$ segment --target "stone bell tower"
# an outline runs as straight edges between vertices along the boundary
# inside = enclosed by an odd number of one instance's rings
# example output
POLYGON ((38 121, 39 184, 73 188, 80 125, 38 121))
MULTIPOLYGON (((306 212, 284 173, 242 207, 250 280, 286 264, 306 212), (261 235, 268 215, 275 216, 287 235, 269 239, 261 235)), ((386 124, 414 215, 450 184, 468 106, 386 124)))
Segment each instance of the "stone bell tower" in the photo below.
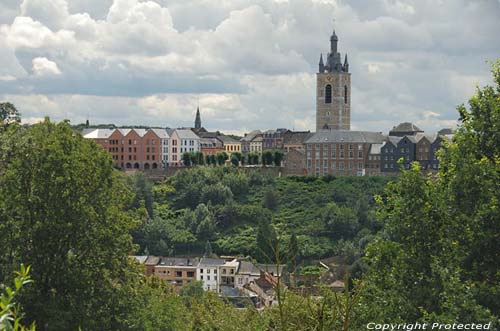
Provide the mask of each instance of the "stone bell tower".
POLYGON ((317 75, 316 114, 316 131, 328 129, 339 130, 350 130, 351 109, 350 105, 351 101, 351 75, 349 72, 349 66, 346 53, 343 64, 340 53, 337 50, 338 38, 334 30, 330 40, 330 51, 327 55, 325 65, 322 54, 320 55, 319 68, 317 75))

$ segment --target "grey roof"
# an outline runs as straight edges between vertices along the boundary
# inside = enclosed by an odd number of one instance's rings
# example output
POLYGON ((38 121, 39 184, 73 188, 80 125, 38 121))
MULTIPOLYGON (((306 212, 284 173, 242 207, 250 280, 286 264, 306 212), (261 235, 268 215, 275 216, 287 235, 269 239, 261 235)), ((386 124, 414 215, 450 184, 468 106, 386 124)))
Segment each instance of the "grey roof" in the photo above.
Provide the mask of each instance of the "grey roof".
POLYGON ((418 127, 414 124, 410 122, 403 122, 392 128, 391 132, 423 132, 423 130, 418 127))
POLYGON ((105 139, 109 137, 115 130, 113 129, 95 129, 93 130, 88 132, 82 135, 86 138, 97 139, 105 139))
POLYGON ((170 136, 167 131, 166 129, 162 129, 155 128, 151 129, 151 130, 162 139, 166 139, 170 138, 170 136))
POLYGON ((259 130, 253 130, 247 134, 242 138, 239 140, 243 142, 248 142, 253 140, 256 136, 260 135, 263 133, 259 130))
POLYGON ((197 258, 181 258, 165 257, 161 257, 158 266, 184 266, 195 267, 198 265, 199 259, 197 258))
POLYGON ((369 154, 375 155, 376 154, 381 154, 381 148, 385 143, 385 142, 383 143, 375 143, 370 145, 369 154))
POLYGON ((356 131, 344 130, 320 130, 311 137, 304 142, 307 143, 327 143, 336 142, 359 143, 382 143, 386 137, 379 132, 356 131))
POLYGON ((199 139, 199 136, 195 134, 192 130, 188 129, 176 129, 177 135, 178 133, 179 138, 184 139, 195 139, 193 140, 199 139))
POLYGON ((263 141, 263 137, 261 136, 256 136, 258 137, 254 137, 251 141, 252 142, 261 142, 263 141))
POLYGON ((256 264, 256 267, 260 270, 268 273, 272 273, 276 274, 276 271, 279 271, 279 275, 281 275, 283 271, 284 267, 283 265, 278 265, 280 266, 273 264, 256 264))
POLYGON ((438 135, 451 135, 453 134, 453 130, 450 128, 444 128, 438 131, 438 135))
POLYGON ((259 276, 261 272, 259 268, 257 268, 257 266, 252 263, 248 261, 240 261, 239 268, 237 272, 239 274, 248 274, 252 275, 259 276))
POLYGON ((123 136, 125 136, 133 129, 127 128, 121 128, 117 129, 123 136))
POLYGON ((399 142, 403 137, 388 136, 388 141, 392 143, 396 147, 399 142))
POLYGON ((226 261, 224 259, 210 258, 201 258, 199 262, 199 267, 203 267, 216 266, 224 265, 226 261))
POLYGON ((234 139, 226 135, 220 134, 222 135, 217 136, 217 138, 225 144, 237 144, 241 142, 239 141, 234 139))
POLYGON ((303 144, 308 139, 314 135, 315 134, 308 131, 300 131, 292 132, 294 131, 289 131, 284 134, 284 138, 283 143, 286 144, 303 144))

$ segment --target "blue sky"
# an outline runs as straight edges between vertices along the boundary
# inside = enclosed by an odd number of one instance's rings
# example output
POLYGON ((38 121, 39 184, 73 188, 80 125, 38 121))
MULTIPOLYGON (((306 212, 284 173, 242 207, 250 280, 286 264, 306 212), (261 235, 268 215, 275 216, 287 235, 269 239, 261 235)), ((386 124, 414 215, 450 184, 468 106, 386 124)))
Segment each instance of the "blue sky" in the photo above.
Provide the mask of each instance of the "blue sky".
POLYGON ((237 133, 258 129, 285 127, 298 130, 314 130, 315 102, 315 76, 319 54, 327 52, 333 24, 339 37, 339 49, 342 54, 348 53, 352 80, 352 129, 386 131, 401 121, 412 121, 428 132, 455 125, 457 116, 455 106, 467 101, 477 85, 490 84, 489 61, 500 58, 500 0, 461 1, 417 0, 330 1, 326 0, 154 0, 1 0, 0 9, 0 100, 13 101, 22 113, 25 122, 35 122, 47 115, 56 120, 68 118, 74 123, 84 122, 88 118, 94 123, 176 126, 192 125, 197 104, 201 110, 203 125, 208 128, 237 133))

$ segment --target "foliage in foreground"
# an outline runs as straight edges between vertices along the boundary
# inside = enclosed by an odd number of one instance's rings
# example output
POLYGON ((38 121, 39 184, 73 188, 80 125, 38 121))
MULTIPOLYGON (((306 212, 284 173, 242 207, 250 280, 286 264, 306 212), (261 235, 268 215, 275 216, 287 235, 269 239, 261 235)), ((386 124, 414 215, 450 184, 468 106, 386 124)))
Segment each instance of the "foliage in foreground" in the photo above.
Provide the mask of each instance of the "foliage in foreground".
POLYGON ((365 262, 370 266, 365 280, 366 286, 358 312, 360 325, 369 321, 402 322, 418 321, 476 323, 497 323, 500 315, 500 193, 500 101, 500 61, 493 68, 495 87, 487 87, 478 91, 469 101, 470 111, 463 106, 458 108, 462 122, 451 143, 440 154, 441 167, 436 178, 424 177, 416 163, 409 171, 404 171, 399 181, 388 185, 385 198, 379 197, 379 217, 385 224, 383 233, 379 235, 376 241, 368 246, 365 262))

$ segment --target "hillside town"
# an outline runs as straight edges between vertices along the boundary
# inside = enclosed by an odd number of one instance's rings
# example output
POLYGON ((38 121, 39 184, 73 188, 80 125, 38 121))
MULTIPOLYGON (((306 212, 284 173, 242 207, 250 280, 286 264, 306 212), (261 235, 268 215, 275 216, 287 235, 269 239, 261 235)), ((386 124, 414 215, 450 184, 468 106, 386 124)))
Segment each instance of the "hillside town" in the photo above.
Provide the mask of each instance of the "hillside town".
POLYGON ((260 165, 281 167, 283 175, 300 175, 371 176, 398 175, 401 166, 407 168, 413 162, 418 162, 424 172, 436 172, 439 166, 436 153, 442 146, 443 140, 451 139, 452 129, 443 129, 438 132, 427 133, 413 123, 405 122, 396 125, 386 134, 381 132, 351 131, 351 75, 346 53, 343 62, 337 46, 338 38, 334 30, 330 40, 330 48, 325 63, 321 53, 317 75, 316 104, 316 132, 306 131, 295 131, 284 128, 265 130, 254 130, 241 137, 207 130, 203 127, 201 111, 197 109, 193 127, 189 128, 114 128, 84 128, 82 132, 84 137, 95 141, 111 154, 117 168, 124 170, 154 170, 175 169, 204 164, 217 164, 232 163, 237 166, 255 167, 260 165), (284 156, 275 162, 265 155, 277 151, 284 156))

